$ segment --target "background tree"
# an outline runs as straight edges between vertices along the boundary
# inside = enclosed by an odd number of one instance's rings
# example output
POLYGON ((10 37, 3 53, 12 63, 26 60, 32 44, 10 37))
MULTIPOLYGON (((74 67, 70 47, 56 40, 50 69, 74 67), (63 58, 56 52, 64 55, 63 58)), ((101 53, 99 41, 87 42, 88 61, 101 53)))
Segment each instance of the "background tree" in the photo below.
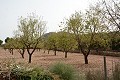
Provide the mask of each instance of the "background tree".
POLYGON ((2 45, 3 41, 1 39, 0 41, 0 45, 2 45))
POLYGON ((14 38, 10 38, 8 37, 4 40, 6 40, 6 42, 4 46, 5 49, 9 49, 8 50, 13 56, 13 50, 15 47, 15 42, 14 38))
POLYGON ((70 51, 74 50, 76 46, 76 42, 74 38, 73 39, 73 35, 68 33, 69 32, 61 31, 63 32, 58 32, 58 48, 64 52, 65 52, 65 58, 67 58, 67 54, 69 50, 70 51))
POLYGON ((24 44, 21 42, 20 38, 16 38, 13 40, 15 40, 14 44, 16 44, 14 46, 17 51, 19 52, 23 59, 24 57, 25 49, 26 49, 24 44))
POLYGON ((37 46, 37 50, 40 51, 42 48, 43 50, 43 44, 44 46, 43 41, 45 39, 41 39, 43 40, 39 42, 37 46))
POLYGON ((10 38, 8 36, 5 40, 5 43, 7 43, 7 42, 10 38))
POLYGON ((46 38, 45 40, 44 38, 43 46, 44 50, 48 50, 48 55, 51 49, 52 51, 52 46, 48 38, 46 38))
POLYGON ((110 45, 111 47, 110 43, 111 45, 110 39, 108 35, 108 33, 100 33, 95 35, 97 36, 95 37, 93 42, 91 43, 91 47, 94 51, 95 49, 98 54, 100 52, 98 51, 109 50, 110 50, 110 45))
POLYGON ((41 19, 33 14, 33 15, 28 16, 27 18, 23 18, 21 17, 19 22, 18 29, 19 33, 19 37, 21 41, 25 46, 25 48, 26 48, 29 55, 29 61, 27 62, 31 63, 31 59, 32 55, 37 47, 38 43, 41 41, 42 37, 42 36, 45 32, 45 30, 46 22, 41 19))
MULTIPOLYGON (((112 36, 111 40, 111 49, 113 50, 120 51, 120 32, 116 34, 114 39, 112 36)), ((115 32, 112 32, 108 35, 113 36, 115 33, 115 32)))
MULTIPOLYGON (((85 64, 88 64, 88 56, 90 53, 91 48, 92 50, 92 44, 96 39, 94 38, 98 35, 96 34, 102 33, 106 33, 108 30, 109 29, 105 26, 103 18, 101 17, 104 17, 100 15, 100 11, 99 8, 95 7, 89 7, 91 8, 87 11, 86 11, 85 15, 81 15, 83 14, 77 12, 70 17, 66 22, 67 26, 67 30, 68 29, 70 33, 73 33, 78 44, 78 49, 82 52, 84 56, 85 64)), ((99 38, 101 38, 100 36, 99 38)))
POLYGON ((48 37, 46 43, 47 48, 54 50, 54 55, 56 55, 56 53, 58 45, 58 37, 57 33, 51 33, 48 37))

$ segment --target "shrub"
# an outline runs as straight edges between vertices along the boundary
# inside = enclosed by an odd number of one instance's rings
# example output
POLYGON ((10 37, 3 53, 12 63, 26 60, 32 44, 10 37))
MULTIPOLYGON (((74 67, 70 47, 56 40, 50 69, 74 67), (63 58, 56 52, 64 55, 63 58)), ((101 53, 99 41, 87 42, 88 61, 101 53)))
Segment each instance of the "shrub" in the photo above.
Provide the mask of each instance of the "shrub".
POLYGON ((50 73, 43 70, 43 69, 36 67, 38 68, 29 68, 21 67, 17 65, 15 66, 14 67, 11 72, 11 77, 13 77, 17 80, 54 80, 54 79, 50 73))
POLYGON ((55 63, 55 64, 51 66, 50 71, 51 72, 55 74, 59 75, 60 79, 67 80, 74 80, 75 78, 75 72, 72 66, 67 64, 62 63, 58 62, 60 63, 55 63))

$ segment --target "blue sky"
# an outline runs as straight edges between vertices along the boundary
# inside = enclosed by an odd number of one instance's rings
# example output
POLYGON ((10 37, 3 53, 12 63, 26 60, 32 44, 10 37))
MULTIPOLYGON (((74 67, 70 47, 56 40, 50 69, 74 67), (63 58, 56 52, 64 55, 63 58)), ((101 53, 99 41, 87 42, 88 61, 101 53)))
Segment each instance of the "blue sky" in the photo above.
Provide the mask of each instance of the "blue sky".
POLYGON ((17 30, 17 25, 19 20, 18 20, 21 16, 25 17, 29 14, 33 12, 34 13, 39 16, 42 16, 43 18, 43 20, 47 21, 47 26, 46 24, 47 29, 47 33, 48 32, 58 31, 59 30, 59 26, 58 26, 60 23, 64 18, 68 18, 70 15, 76 11, 81 11, 81 10, 83 11, 88 8, 90 4, 94 3, 95 0, 0 0, 0 39, 4 40, 7 37, 12 37, 13 35, 13 31, 16 30, 17 30))

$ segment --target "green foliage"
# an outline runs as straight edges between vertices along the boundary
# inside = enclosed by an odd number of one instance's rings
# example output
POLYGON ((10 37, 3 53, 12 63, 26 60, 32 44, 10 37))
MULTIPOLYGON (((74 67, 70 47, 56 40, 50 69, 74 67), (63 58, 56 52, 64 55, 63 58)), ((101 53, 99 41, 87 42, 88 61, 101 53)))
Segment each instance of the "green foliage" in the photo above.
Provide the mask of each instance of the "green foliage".
POLYGON ((66 20, 65 24, 65 28, 64 29, 68 31, 70 33, 74 35, 74 39, 76 40, 78 46, 79 52, 81 49, 82 54, 83 53, 85 61, 85 64, 88 64, 88 60, 87 58, 90 53, 90 52, 93 47, 97 47, 92 45, 95 43, 93 42, 96 42, 100 40, 99 44, 97 45, 108 46, 108 41, 107 43, 108 36, 105 40, 103 37, 99 36, 98 37, 98 33, 100 35, 102 33, 107 33, 109 30, 107 26, 106 26, 102 15, 100 14, 101 10, 100 11, 99 6, 94 6, 96 7, 90 7, 90 9, 85 12, 87 13, 83 14, 80 12, 76 12, 70 16, 70 18, 66 20), (97 40, 96 38, 97 36, 97 40))
POLYGON ((26 18, 21 17, 18 25, 17 36, 16 38, 20 39, 20 41, 25 47, 26 48, 29 55, 29 59, 28 63, 31 63, 32 57, 32 55, 37 47, 38 47, 39 42, 42 40, 42 36, 44 35, 45 31, 46 22, 44 21, 39 17, 34 14, 31 15, 26 18), (29 50, 32 49, 31 51, 29 50))
POLYGON ((32 15, 31 15, 26 18, 21 17, 19 22, 20 22, 19 26, 18 27, 18 31, 22 41, 25 43, 23 44, 29 45, 29 43, 32 48, 34 46, 34 42, 35 43, 41 39, 41 37, 45 32, 45 28, 46 24, 45 21, 41 20, 39 17, 32 15))
POLYGON ((91 43, 91 48, 97 50, 105 50, 110 48, 110 39, 108 35, 108 33, 97 33, 94 38, 92 42, 91 43), (101 39, 101 37, 102 37, 102 38, 101 39))
POLYGON ((51 72, 56 74, 60 76, 61 79, 66 80, 74 80, 75 78, 75 72, 73 67, 67 64, 62 63, 58 62, 60 63, 57 63, 51 66, 50 71, 51 72))
POLYGON ((20 38, 15 37, 14 40, 14 46, 16 49, 20 49, 26 46, 21 42, 20 38))
POLYGON ((7 42, 10 38, 8 36, 5 40, 5 43, 7 43, 7 42))
POLYGON ((56 33, 51 33, 48 37, 46 41, 45 40, 45 44, 46 48, 50 49, 57 50, 58 44, 58 34, 56 33))
POLYGON ((111 38, 111 46, 112 50, 120 50, 120 32, 114 32, 110 33, 110 36, 114 36, 112 37, 111 38))
POLYGON ((6 41, 4 48, 8 49, 15 48, 15 44, 16 45, 14 42, 16 41, 12 38, 8 38, 7 36, 6 41))
POLYGON ((76 46, 76 42, 74 38, 73 39, 73 35, 63 31, 61 32, 59 32, 58 35, 58 48, 63 51, 67 52, 71 50, 74 50, 76 46))
POLYGON ((41 68, 37 67, 36 68, 32 68, 22 67, 18 65, 15 65, 12 70, 11 72, 11 76, 13 76, 18 80, 54 80, 54 79, 51 74, 45 71, 41 68))
POLYGON ((0 39, 0 46, 3 42, 2 39, 1 41, 0 39))

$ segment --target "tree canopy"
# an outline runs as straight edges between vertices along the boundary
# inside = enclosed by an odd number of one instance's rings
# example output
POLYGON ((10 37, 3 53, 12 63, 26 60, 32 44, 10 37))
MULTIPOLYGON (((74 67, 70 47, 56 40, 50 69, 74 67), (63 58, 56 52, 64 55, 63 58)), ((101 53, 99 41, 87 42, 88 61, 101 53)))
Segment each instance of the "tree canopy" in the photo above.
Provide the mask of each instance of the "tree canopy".
POLYGON ((33 53, 37 47, 38 43, 42 40, 42 36, 45 32, 45 30, 46 22, 44 21, 39 17, 33 14, 34 15, 31 15, 26 18, 21 17, 18 25, 18 31, 17 29, 18 33, 18 37, 21 41, 22 45, 23 43, 25 47, 26 48, 29 55, 29 63, 31 63, 31 57, 33 53), (30 50, 31 48, 32 50, 33 51, 30 50))

